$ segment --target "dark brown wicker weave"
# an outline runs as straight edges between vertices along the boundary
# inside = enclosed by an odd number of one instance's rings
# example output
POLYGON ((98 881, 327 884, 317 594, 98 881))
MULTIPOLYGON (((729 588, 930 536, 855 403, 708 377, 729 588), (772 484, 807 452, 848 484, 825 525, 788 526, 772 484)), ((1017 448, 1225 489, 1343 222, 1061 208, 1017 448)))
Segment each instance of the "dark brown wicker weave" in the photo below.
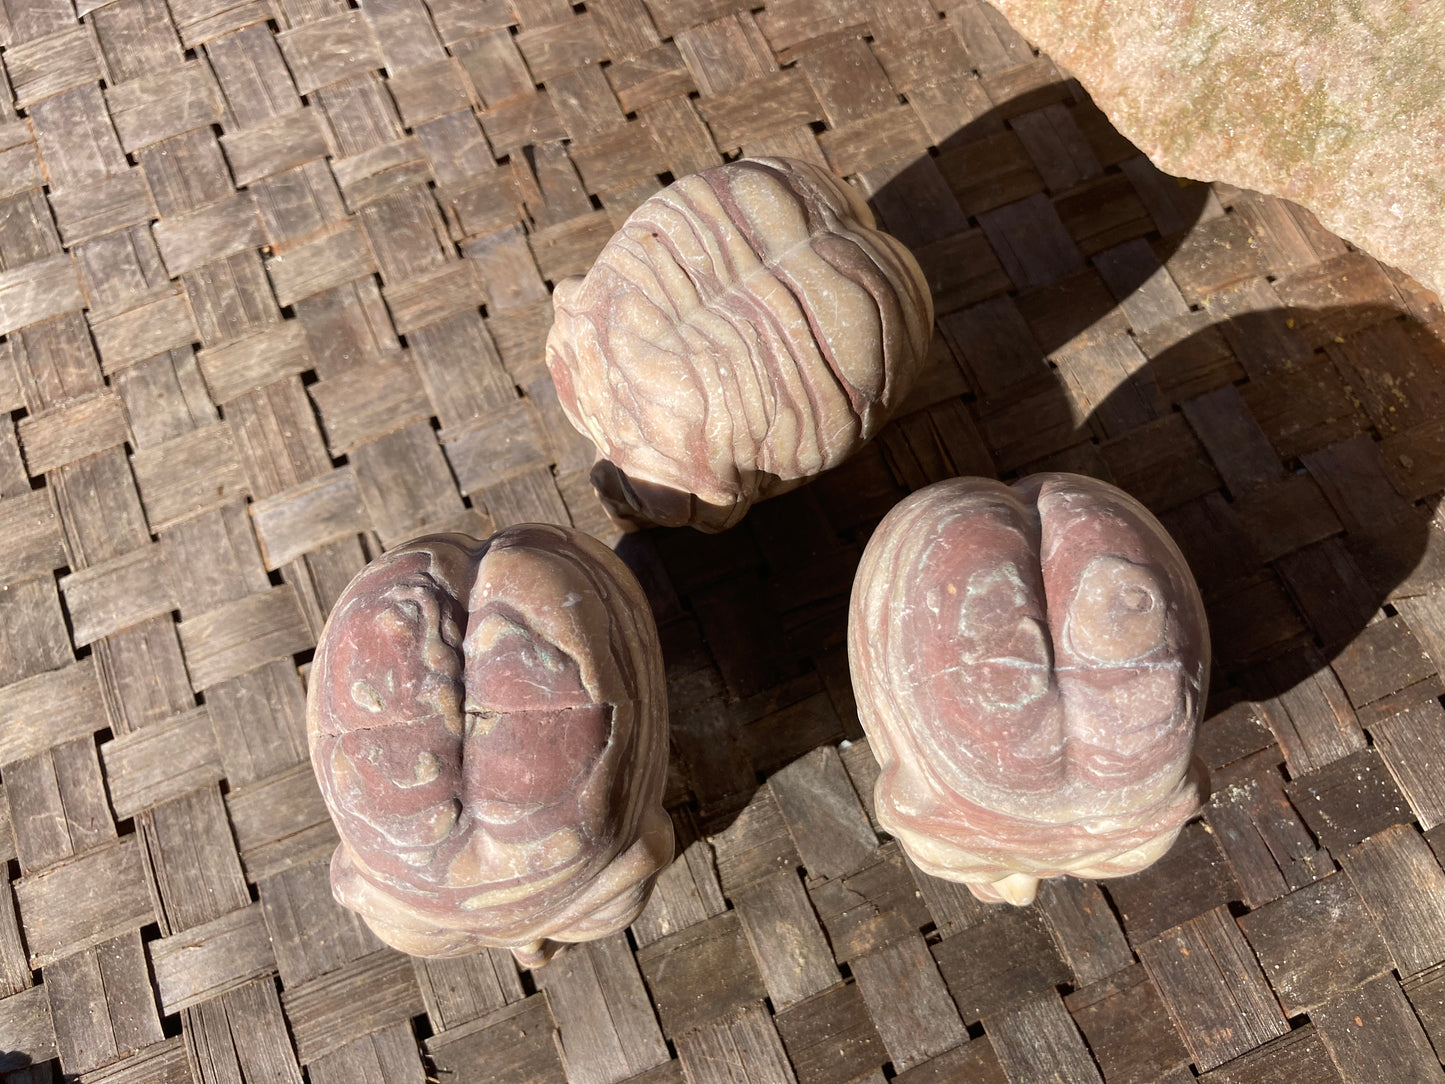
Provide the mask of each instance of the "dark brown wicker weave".
POLYGON ((1445 875, 1432 849, 1445 841, 1445 520, 1445 318, 1437 300, 1275 199, 1160 176, 1057 69, 978 0, 654 0, 80 0, 0 0, 0 602, 0 859, 0 1065, 22 1081, 374 1084, 445 1082, 1036 1082, 1445 1082, 1445 875), (674 757, 668 800, 685 847, 632 930, 520 975, 504 953, 427 964, 386 950, 327 893, 332 831, 305 760, 304 668, 329 605, 367 558, 421 531, 559 520, 615 538, 587 485, 590 452, 562 419, 541 361, 552 281, 583 269, 628 211, 666 180, 741 152, 808 156, 853 179, 929 271, 939 313, 933 365, 901 419, 852 463, 716 537, 656 531, 619 542, 653 596, 670 663, 674 757), (1139 495, 1177 533, 1208 597, 1218 664, 1201 750, 1214 771, 1214 799, 1164 862, 1124 882, 1050 884, 1030 909, 990 908, 914 870, 868 820, 873 762, 855 720, 843 646, 847 586, 867 532, 905 491, 956 473, 1021 473, 1041 466, 1096 473, 1139 495))

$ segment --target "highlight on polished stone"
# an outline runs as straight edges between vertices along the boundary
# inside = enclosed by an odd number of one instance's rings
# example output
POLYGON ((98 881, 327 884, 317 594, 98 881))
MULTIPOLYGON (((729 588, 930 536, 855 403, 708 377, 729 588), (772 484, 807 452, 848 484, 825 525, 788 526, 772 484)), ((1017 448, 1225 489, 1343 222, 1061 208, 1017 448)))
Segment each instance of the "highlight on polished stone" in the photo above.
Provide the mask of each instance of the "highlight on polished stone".
POLYGON ((547 363, 567 418, 599 449, 593 481, 609 509, 626 521, 718 531, 734 525, 755 501, 787 491, 843 461, 880 429, 904 399, 926 356, 932 332, 932 299, 923 273, 905 245, 878 229, 866 203, 850 186, 812 163, 778 158, 745 159, 686 176, 644 202, 605 246, 587 275, 561 281, 554 292, 555 321, 546 345, 547 363))
POLYGON ((307 719, 312 765, 341 839, 330 866, 333 894, 390 946, 418 956, 456 956, 488 946, 508 947, 526 967, 544 963, 561 944, 603 937, 629 925, 643 908, 657 872, 673 857, 673 831, 661 801, 667 758, 667 702, 661 650, 651 610, 635 577, 612 551, 581 531, 552 525, 524 524, 507 528, 485 542, 456 534, 422 537, 384 554, 358 574, 339 599, 319 640, 310 676, 307 719))
POLYGON ((1191 750, 1207 692, 1209 639, 1201 597, 1179 548, 1145 507, 1115 487, 1086 476, 1036 474, 1011 485, 983 478, 955 478, 918 490, 890 511, 870 538, 853 586, 848 629, 849 659, 859 715, 881 769, 875 792, 878 819, 926 873, 967 884, 980 900, 1028 904, 1042 878, 1066 874, 1088 878, 1128 875, 1164 854, 1201 801, 1205 781, 1191 750))

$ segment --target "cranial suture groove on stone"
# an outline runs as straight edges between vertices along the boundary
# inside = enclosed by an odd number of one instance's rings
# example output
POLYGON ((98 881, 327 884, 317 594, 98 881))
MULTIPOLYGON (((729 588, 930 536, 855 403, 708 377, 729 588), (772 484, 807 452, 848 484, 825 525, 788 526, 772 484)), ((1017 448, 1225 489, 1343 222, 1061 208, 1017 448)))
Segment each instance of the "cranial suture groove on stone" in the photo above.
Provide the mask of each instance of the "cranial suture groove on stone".
POLYGON ((926 872, 965 882, 980 899, 1029 902, 1038 878, 1063 874, 1091 877, 1130 874, 1160 856, 1197 808, 1201 781, 1190 755, 1207 687, 1209 648, 1202 601, 1182 556, 1157 520, 1125 493, 1092 478, 1044 473, 1013 484, 960 477, 919 490, 893 509, 870 538, 854 583, 849 622, 849 655, 859 714, 881 768, 876 797, 879 819, 926 872))
POLYGON ((338 601, 315 654, 308 696, 308 734, 317 778, 342 840, 332 861, 333 893, 390 945, 418 955, 461 955, 489 945, 510 947, 526 964, 543 963, 559 943, 604 936, 628 925, 643 906, 657 871, 672 857, 672 825, 660 802, 666 763, 666 693, 656 629, 640 586, 615 554, 578 530, 526 523, 506 529, 485 543, 460 535, 430 536, 400 546, 362 570, 338 601))

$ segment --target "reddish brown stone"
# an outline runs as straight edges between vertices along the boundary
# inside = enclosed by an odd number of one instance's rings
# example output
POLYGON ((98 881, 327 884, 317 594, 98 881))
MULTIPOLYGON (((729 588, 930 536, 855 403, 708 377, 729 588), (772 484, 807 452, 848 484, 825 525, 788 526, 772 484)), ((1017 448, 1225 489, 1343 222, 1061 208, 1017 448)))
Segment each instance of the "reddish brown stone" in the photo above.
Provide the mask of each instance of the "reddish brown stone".
POLYGON ((879 430, 904 399, 928 350, 933 316, 930 291, 918 264, 901 242, 878 230, 865 202, 850 186, 808 162, 771 158, 742 160, 685 177, 640 205, 607 245, 586 277, 565 280, 554 290, 555 322, 545 352, 562 407, 573 424, 596 444, 601 457, 592 479, 608 505, 624 519, 717 531, 734 525, 755 501, 784 492, 843 461, 879 430))
POLYGON ((1437 0, 1188 0, 995 0, 1011 23, 1081 82, 1118 130, 1167 172, 1203 180, 1219 180, 1296 201, 1311 210, 1332 231, 1415 277, 1433 291, 1445 290, 1445 234, 1439 227, 1445 202, 1445 7, 1437 0))
POLYGON ((659 642, 648 603, 632 574, 608 548, 571 528, 536 524, 510 527, 484 543, 459 534, 420 538, 387 553, 358 574, 337 603, 314 656, 308 701, 308 731, 316 776, 342 839, 332 861, 332 892, 396 949, 419 955, 460 955, 488 945, 509 947, 525 963, 543 963, 560 943, 601 937, 628 925, 643 907, 654 877, 672 855, 672 825, 661 805, 667 750, 666 693, 659 642))
POLYGON ((1062 874, 1093 877, 1130 874, 1160 857, 1199 804, 1200 778, 1190 762, 1194 734, 1205 698, 1210 650, 1201 599, 1179 550, 1151 514, 1121 490, 1087 477, 1041 473, 1012 485, 976 478, 956 478, 917 491, 890 511, 868 543, 853 589, 849 627, 850 660, 859 714, 882 770, 875 790, 878 818, 926 872, 967 884, 979 899, 1028 903, 1040 878, 1062 874))

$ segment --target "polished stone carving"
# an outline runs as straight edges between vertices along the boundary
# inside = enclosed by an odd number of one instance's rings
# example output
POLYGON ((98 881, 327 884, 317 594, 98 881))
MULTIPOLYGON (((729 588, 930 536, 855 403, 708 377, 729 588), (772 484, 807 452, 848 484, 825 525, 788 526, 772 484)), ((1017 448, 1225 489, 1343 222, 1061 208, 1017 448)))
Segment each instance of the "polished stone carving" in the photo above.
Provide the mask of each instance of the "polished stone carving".
POLYGON ((582 532, 558 526, 529 524, 508 527, 484 543, 462 535, 437 535, 408 542, 366 566, 338 600, 314 656, 308 700, 308 729, 313 767, 342 840, 331 862, 333 892, 339 902, 361 914, 381 940, 409 954, 458 956, 486 946, 508 946, 524 965, 544 963, 562 942, 589 940, 624 928, 640 913, 657 871, 672 858, 672 826, 660 803, 668 753, 666 690, 659 642, 648 602, 634 577, 615 554, 582 532))
POLYGON ((1039 473, 1010 486, 980 478, 955 478, 917 491, 889 512, 868 543, 853 587, 848 634, 850 663, 860 718, 882 770, 875 792, 878 819, 925 872, 967 884, 979 899, 1030 903, 1039 879, 1062 874, 1098 878, 1132 873, 1162 856, 1199 804, 1203 780, 1190 755, 1207 688, 1209 642, 1200 594, 1177 547, 1150 513, 1124 492, 1089 477, 1039 473))
POLYGON ((849 185, 807 162, 770 158, 741 160, 682 178, 642 204, 608 243, 585 278, 566 279, 554 291, 555 320, 545 352, 562 406, 570 420, 600 451, 592 479, 613 512, 635 521, 716 531, 735 525, 753 502, 785 491, 840 463, 880 429, 905 396, 929 348, 932 300, 920 268, 902 243, 877 229, 868 207, 849 185))

